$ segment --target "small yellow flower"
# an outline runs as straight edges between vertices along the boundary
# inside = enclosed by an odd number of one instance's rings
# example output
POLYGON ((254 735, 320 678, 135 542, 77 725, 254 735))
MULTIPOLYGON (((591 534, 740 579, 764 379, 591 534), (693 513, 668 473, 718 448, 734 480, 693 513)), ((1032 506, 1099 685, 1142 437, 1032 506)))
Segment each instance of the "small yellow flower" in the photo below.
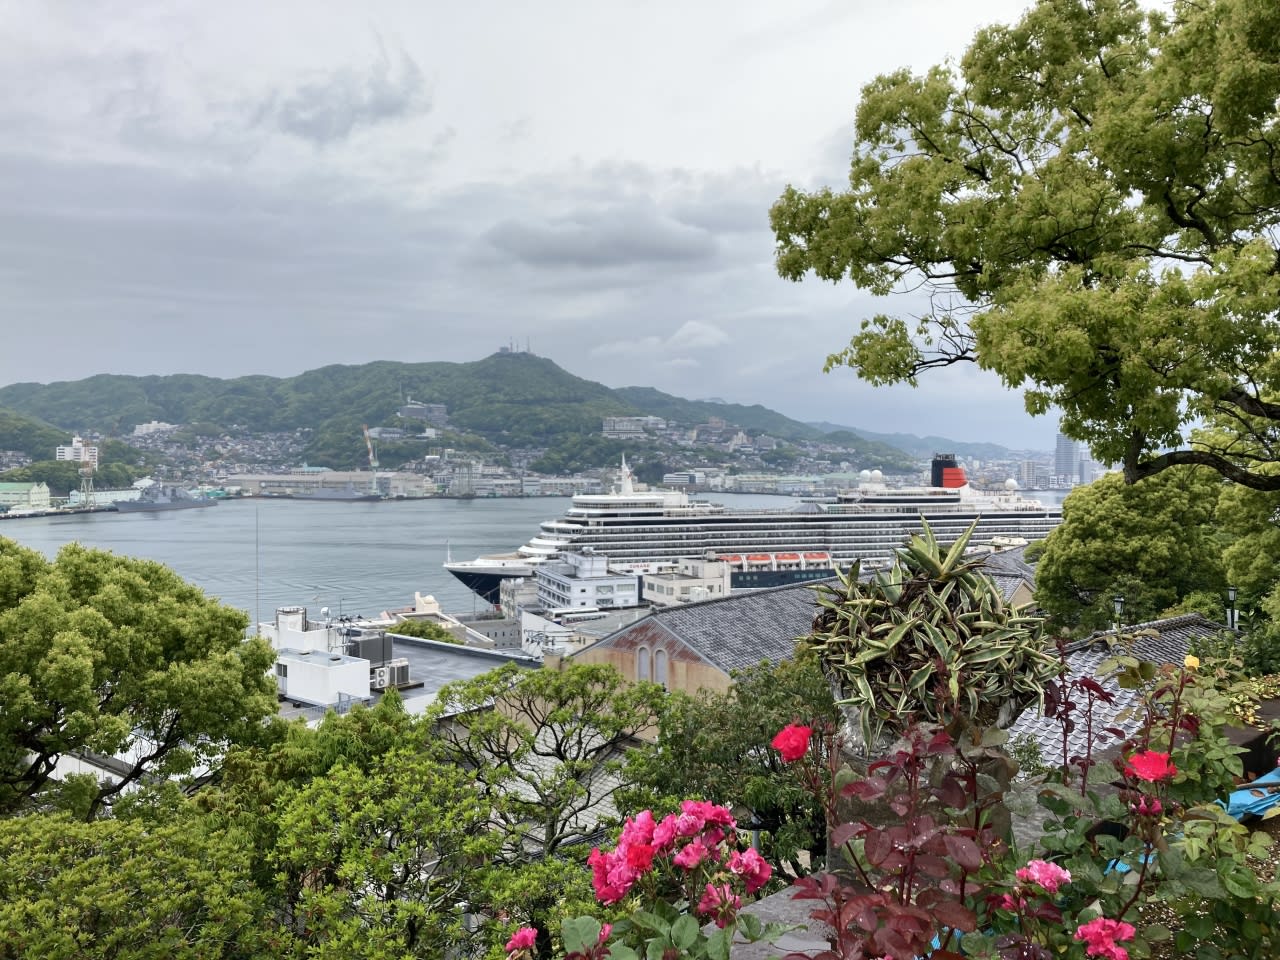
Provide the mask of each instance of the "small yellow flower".
POLYGON ((1184 660, 1184 665, 1187 669, 1194 670, 1200 666, 1200 662, 1198 658, 1193 655, 1187 655, 1184 660))

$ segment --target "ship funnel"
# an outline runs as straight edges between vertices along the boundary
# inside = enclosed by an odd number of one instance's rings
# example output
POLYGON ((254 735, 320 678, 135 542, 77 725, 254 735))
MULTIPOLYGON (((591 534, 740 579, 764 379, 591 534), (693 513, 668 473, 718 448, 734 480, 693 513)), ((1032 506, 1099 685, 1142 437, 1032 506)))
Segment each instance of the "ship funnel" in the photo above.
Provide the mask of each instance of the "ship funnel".
POLYGON ((955 454, 947 453, 935 453, 932 460, 931 469, 931 485, 936 488, 945 488, 952 489, 964 487, 968 483, 964 468, 958 465, 955 454))

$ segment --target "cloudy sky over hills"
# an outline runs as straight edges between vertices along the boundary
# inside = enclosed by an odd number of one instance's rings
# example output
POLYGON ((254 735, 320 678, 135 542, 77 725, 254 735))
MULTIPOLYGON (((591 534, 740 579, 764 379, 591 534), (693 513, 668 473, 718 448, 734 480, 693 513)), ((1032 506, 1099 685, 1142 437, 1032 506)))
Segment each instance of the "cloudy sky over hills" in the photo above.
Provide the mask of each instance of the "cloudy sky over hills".
POLYGON ((848 371, 821 374, 825 354, 842 348, 861 317, 888 309, 851 287, 781 281, 774 272, 767 209, 785 186, 841 183, 859 87, 878 72, 959 56, 977 25, 1016 17, 1025 4, 1006 0, 600 2, 595 0, 450 4, 420 0, 224 2, 0 3, 0 302, 0 383, 73 379, 96 373, 292 374, 329 363, 478 359, 510 341, 611 386, 650 385, 681 396, 765 404, 797 418, 1049 449, 1056 424, 1024 416, 1020 398, 974 370, 947 370, 915 391, 871 389, 848 371))

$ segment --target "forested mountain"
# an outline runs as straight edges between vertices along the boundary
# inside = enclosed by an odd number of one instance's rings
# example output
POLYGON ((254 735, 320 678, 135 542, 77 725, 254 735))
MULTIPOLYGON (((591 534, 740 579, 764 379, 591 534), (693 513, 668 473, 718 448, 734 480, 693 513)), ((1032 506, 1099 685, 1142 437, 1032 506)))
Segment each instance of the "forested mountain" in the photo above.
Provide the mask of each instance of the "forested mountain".
POLYGON ((805 424, 826 436, 841 436, 851 433, 859 437, 882 443, 921 459, 927 459, 935 452, 951 452, 963 456, 981 459, 1004 459, 1009 457, 1011 451, 1002 445, 986 442, 962 442, 932 435, 923 437, 905 433, 882 433, 826 422, 805 424))
POLYGON ((18 451, 35 460, 47 460, 53 458, 56 446, 69 443, 70 437, 66 432, 35 418, 22 415, 0 408, 0 450, 13 450, 18 451))
POLYGON ((649 387, 627 387, 612 391, 618 396, 648 414, 683 423, 705 423, 712 417, 718 417, 752 432, 762 432, 778 438, 791 440, 802 439, 816 440, 821 438, 822 431, 784 416, 759 404, 749 406, 708 401, 692 401, 666 394, 649 387))
MULTIPOLYGON (((569 374, 550 360, 525 353, 498 353, 471 363, 405 363, 385 361, 353 366, 333 365, 290 377, 250 376, 227 380, 193 375, 145 376, 100 375, 73 382, 16 384, 0 388, 0 407, 68 429, 122 435, 136 424, 152 421, 238 425, 257 432, 309 429, 321 436, 340 436, 355 449, 360 424, 393 424, 404 399, 447 405, 451 426, 505 446, 545 446, 573 437, 598 435, 603 416, 651 414, 684 423, 700 423, 717 416, 752 433, 764 432, 784 440, 820 440, 821 431, 758 405, 750 406, 685 400, 648 388, 634 387, 618 390, 569 374)), ((887 464, 903 462, 902 452, 874 442, 843 438, 853 450, 882 456, 887 464)))

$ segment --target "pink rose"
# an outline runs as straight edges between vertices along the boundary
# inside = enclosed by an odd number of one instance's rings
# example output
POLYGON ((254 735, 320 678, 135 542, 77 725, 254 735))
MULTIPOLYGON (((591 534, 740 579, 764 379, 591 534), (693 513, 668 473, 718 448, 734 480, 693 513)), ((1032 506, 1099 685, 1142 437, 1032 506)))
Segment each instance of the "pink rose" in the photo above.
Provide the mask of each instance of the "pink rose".
POLYGON ((691 870, 697 867, 707 856, 709 851, 700 841, 694 841, 689 843, 678 852, 673 859, 674 863, 687 870, 691 870))
POLYGON ((717 926, 723 928, 732 922, 741 903, 740 898, 733 894, 729 884, 714 885, 707 882, 704 893, 695 910, 701 915, 713 917, 717 926))
POLYGON ((512 936, 507 943, 505 948, 508 953, 532 949, 537 940, 537 930, 531 927, 520 927, 512 936))
POLYGON ((1100 957, 1106 960, 1128 960, 1128 951, 1117 945, 1117 940, 1132 940, 1136 932, 1135 928, 1126 922, 1100 917, 1085 924, 1080 925, 1074 934, 1075 939, 1086 942, 1086 955, 1092 957, 1100 957))
POLYGON ((1056 864, 1038 859, 1033 859, 1024 867, 1017 870, 1015 876, 1019 881, 1033 883, 1039 886, 1050 894, 1056 894, 1061 885, 1071 882, 1071 875, 1068 871, 1056 864))

